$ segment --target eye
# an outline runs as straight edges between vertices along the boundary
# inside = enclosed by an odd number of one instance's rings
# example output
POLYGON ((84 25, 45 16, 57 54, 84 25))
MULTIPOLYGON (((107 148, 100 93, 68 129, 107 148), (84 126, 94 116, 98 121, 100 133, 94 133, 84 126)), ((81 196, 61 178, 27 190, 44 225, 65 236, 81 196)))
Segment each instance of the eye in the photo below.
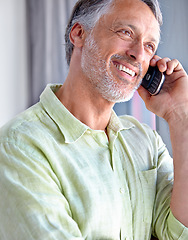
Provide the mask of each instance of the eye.
POLYGON ((128 36, 131 37, 131 31, 127 30, 121 30, 121 31, 123 34, 128 36))
POLYGON ((145 45, 148 50, 153 53, 154 53, 156 48, 154 44, 152 43, 148 43, 145 45))
POLYGON ((127 29, 120 29, 122 30, 119 30, 116 32, 122 39, 126 39, 128 36, 128 38, 132 38, 133 34, 131 30, 127 29))

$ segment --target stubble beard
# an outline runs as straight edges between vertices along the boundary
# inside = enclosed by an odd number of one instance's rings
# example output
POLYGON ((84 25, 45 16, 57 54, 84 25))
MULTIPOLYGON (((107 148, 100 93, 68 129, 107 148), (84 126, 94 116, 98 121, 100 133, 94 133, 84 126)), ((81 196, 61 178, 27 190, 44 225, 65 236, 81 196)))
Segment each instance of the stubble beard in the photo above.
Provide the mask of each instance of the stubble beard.
MULTIPOLYGON (((106 61, 102 59, 102 57, 99 49, 91 33, 90 35, 86 40, 86 42, 82 53, 81 66, 84 73, 87 77, 91 84, 98 92, 105 99, 110 102, 116 103, 121 102, 129 101, 133 96, 135 91, 137 90, 140 85, 141 81, 141 77, 139 76, 140 80, 136 87, 132 85, 125 79, 123 79, 117 82, 114 78, 115 78, 109 68, 109 71, 106 70, 107 65, 106 61)), ((113 58, 114 57, 119 58, 117 57, 121 58, 121 56, 117 55, 115 55, 111 57, 113 58)), ((140 70, 140 74, 141 76, 141 68, 140 70)), ((112 65, 112 61, 110 61, 111 63, 112 65)))

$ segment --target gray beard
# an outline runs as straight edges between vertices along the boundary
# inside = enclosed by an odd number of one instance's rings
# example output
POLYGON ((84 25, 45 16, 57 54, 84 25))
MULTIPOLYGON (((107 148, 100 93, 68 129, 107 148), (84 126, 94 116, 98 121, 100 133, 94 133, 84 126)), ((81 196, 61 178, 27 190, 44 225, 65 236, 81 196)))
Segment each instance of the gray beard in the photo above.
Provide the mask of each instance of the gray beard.
MULTIPOLYGON (((139 83, 136 87, 130 86, 130 83, 124 79, 121 83, 114 81, 114 77, 111 71, 107 72, 106 67, 106 61, 102 59, 101 55, 100 50, 97 45, 92 36, 92 34, 90 34, 90 35, 86 40, 85 46, 83 48, 81 63, 81 66, 84 73, 87 77, 94 88, 100 93, 103 98, 110 102, 116 103, 121 102, 129 101, 133 96, 135 91, 137 90, 140 85, 141 81, 141 79, 139 83)), ((118 59, 118 55, 114 55, 113 57, 116 56, 118 59)), ((140 71, 141 73, 141 68, 140 71)))

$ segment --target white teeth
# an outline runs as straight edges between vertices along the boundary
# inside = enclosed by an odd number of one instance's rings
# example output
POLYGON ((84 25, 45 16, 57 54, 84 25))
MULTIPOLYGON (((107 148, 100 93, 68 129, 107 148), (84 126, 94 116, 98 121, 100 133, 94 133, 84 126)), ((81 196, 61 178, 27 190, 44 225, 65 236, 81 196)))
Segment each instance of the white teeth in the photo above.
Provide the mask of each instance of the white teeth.
POLYGON ((124 72, 128 74, 133 77, 137 74, 136 73, 130 69, 125 67, 126 66, 124 66, 120 64, 121 65, 116 65, 116 66, 119 70, 124 72))

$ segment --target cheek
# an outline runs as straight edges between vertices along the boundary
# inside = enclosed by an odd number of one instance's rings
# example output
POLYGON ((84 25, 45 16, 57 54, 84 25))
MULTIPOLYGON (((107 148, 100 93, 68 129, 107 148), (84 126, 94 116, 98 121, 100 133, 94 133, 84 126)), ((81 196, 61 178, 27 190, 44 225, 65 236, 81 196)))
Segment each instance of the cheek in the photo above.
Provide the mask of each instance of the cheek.
POLYGON ((125 51, 123 52, 125 52, 126 47, 127 49, 127 44, 120 39, 116 37, 109 37, 107 38, 100 38, 103 39, 108 39, 106 40, 100 40, 98 43, 98 45, 101 50, 104 54, 105 55, 111 55, 121 52, 125 51))
POLYGON ((142 66, 142 77, 144 77, 148 70, 150 63, 150 58, 148 61, 143 63, 142 66))
POLYGON ((142 77, 144 77, 147 72, 150 65, 150 62, 152 58, 151 56, 146 55, 145 58, 144 62, 142 64, 142 77))

